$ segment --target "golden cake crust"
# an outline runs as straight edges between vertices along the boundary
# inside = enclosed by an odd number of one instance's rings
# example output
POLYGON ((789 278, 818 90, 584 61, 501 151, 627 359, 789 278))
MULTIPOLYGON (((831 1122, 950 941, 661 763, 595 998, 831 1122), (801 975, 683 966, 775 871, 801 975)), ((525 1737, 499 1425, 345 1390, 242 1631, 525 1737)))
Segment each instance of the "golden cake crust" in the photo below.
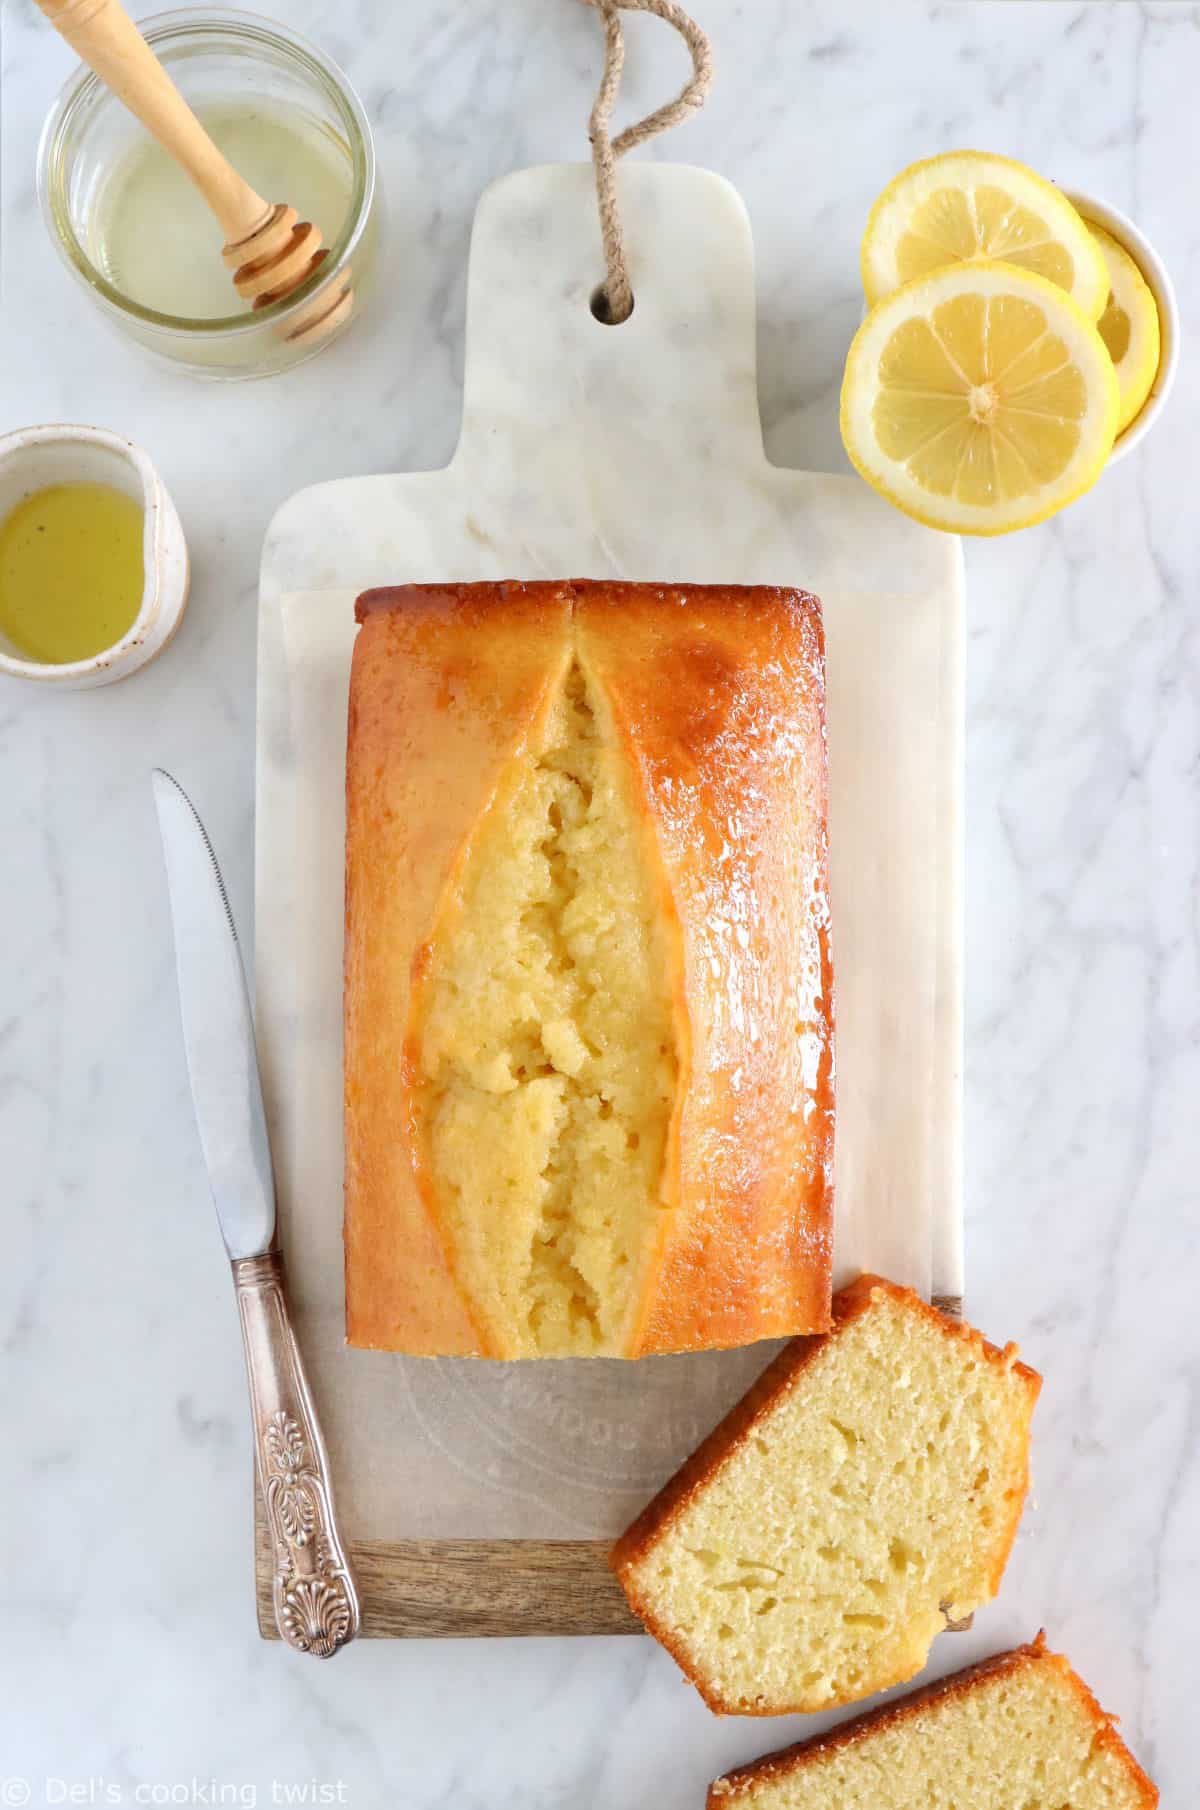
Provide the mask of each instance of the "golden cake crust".
POLYGON ((672 1003, 681 1071, 661 1197, 668 1203, 626 1356, 740 1344, 829 1325, 833 1107, 832 998, 826 870, 823 646, 819 604, 805 592, 762 588, 664 586, 582 582, 405 587, 366 593, 358 602, 348 737, 345 997, 346 1259, 347 1334, 351 1344, 425 1354, 503 1356, 462 1286, 413 1127, 414 985, 433 958, 432 932, 463 873, 473 833, 513 764, 531 746, 570 661, 580 659, 605 697, 626 761, 658 909, 673 953, 672 1003))
POLYGON ((852 1719, 825 1734, 800 1741, 723 1775, 709 1787, 706 1810, 729 1810, 755 1786, 802 1772, 804 1767, 824 1755, 857 1746, 885 1728, 915 1723, 937 1705, 963 1697, 994 1679, 1016 1675, 1032 1667, 1052 1665, 1094 1727, 1096 1743, 1108 1752, 1124 1773, 1135 1801, 1144 1810, 1155 1810, 1160 1794, 1119 1735, 1115 1717, 1107 1713, 1064 1656, 1049 1651, 1042 1631, 1033 1642, 992 1657, 852 1719))
MULTIPOLYGON (((719 1473, 723 1465, 753 1436, 755 1426, 839 1332, 868 1311, 881 1292, 918 1313, 945 1338, 966 1343, 988 1362, 1005 1364, 1025 1384, 1026 1418, 1030 1419, 1043 1381, 1037 1372, 1015 1358, 1015 1347, 996 1348, 973 1327, 942 1314, 915 1293, 876 1275, 864 1274, 832 1297, 832 1331, 822 1335, 798 1337, 789 1343, 615 1543, 608 1559, 635 1614, 673 1658, 715 1714, 766 1715, 781 1713, 779 1706, 727 1701, 714 1691, 670 1626, 665 1625, 637 1581, 637 1564, 719 1473)), ((1028 1490, 1028 1461, 1016 1479, 1006 1525, 997 1533, 989 1579, 993 1596, 997 1592, 1018 1528, 1028 1490)), ((877 1689, 908 1681, 911 1671, 877 1683, 877 1689)))

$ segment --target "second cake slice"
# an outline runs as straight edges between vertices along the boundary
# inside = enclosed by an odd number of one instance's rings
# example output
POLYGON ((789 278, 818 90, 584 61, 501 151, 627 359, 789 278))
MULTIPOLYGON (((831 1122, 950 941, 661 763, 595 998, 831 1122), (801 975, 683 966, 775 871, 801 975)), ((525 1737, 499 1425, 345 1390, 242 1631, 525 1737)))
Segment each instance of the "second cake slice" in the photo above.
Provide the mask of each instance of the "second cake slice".
POLYGON ((973 1810, 1155 1810, 1159 1793, 1118 1735, 1114 1717, 1106 1714, 1063 1656, 1049 1652, 1041 1635, 1035 1643, 1001 1655, 840 1726, 828 1734, 767 1757, 717 1780, 710 1789, 707 1810, 916 1810, 950 1810, 966 1804, 973 1810))
POLYGON ((835 1298, 832 1333, 792 1343, 622 1538, 611 1559, 632 1606, 718 1713, 769 1714, 826 1709, 908 1680, 922 1668, 934 1636, 996 1595, 1027 1491, 1029 1428, 1041 1378, 1017 1360, 1015 1346, 999 1350, 974 1330, 946 1319, 909 1290, 866 1276, 835 1298))

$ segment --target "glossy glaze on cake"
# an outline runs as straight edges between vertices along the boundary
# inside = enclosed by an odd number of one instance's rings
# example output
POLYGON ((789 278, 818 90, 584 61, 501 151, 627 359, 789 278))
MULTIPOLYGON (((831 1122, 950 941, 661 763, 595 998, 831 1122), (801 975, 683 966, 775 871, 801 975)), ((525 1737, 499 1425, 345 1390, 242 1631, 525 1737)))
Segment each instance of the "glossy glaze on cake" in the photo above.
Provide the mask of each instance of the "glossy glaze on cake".
POLYGON ((823 652, 818 602, 796 590, 577 583, 406 587, 364 595, 352 674, 347 777, 346 1134, 347 1327, 351 1343, 427 1354, 628 1356, 729 1345, 828 1325, 832 1148, 832 996, 826 880, 823 652))

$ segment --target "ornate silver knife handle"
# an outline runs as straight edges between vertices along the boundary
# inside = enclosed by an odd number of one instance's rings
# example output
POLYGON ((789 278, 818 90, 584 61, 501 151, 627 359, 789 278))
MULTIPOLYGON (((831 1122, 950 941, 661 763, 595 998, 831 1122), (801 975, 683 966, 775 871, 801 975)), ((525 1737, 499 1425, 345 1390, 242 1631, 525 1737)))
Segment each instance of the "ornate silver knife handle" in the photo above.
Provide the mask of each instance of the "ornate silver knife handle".
POLYGON ((360 1632, 360 1609, 357 1590, 335 1519, 329 1466, 310 1390, 288 1315, 280 1254, 273 1252, 232 1261, 249 1381, 257 1473, 272 1542, 274 1606, 280 1637, 295 1649, 319 1657, 330 1657, 360 1632))

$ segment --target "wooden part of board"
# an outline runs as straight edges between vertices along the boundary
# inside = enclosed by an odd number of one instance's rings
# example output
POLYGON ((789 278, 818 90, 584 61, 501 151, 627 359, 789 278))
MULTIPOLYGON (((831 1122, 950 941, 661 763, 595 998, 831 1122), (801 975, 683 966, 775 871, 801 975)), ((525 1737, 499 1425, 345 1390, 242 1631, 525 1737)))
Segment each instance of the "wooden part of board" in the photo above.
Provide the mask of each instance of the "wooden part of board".
MULTIPOLYGON (((399 1542, 350 1542, 348 1551, 361 1599, 363 1638, 440 1638, 643 1634, 607 1564, 608 1542, 523 1540, 509 1541, 422 1540, 399 1542)), ((258 1628, 263 1639, 279 1639, 272 1602, 270 1545, 260 1499, 255 1492, 255 1561, 258 1628)))

